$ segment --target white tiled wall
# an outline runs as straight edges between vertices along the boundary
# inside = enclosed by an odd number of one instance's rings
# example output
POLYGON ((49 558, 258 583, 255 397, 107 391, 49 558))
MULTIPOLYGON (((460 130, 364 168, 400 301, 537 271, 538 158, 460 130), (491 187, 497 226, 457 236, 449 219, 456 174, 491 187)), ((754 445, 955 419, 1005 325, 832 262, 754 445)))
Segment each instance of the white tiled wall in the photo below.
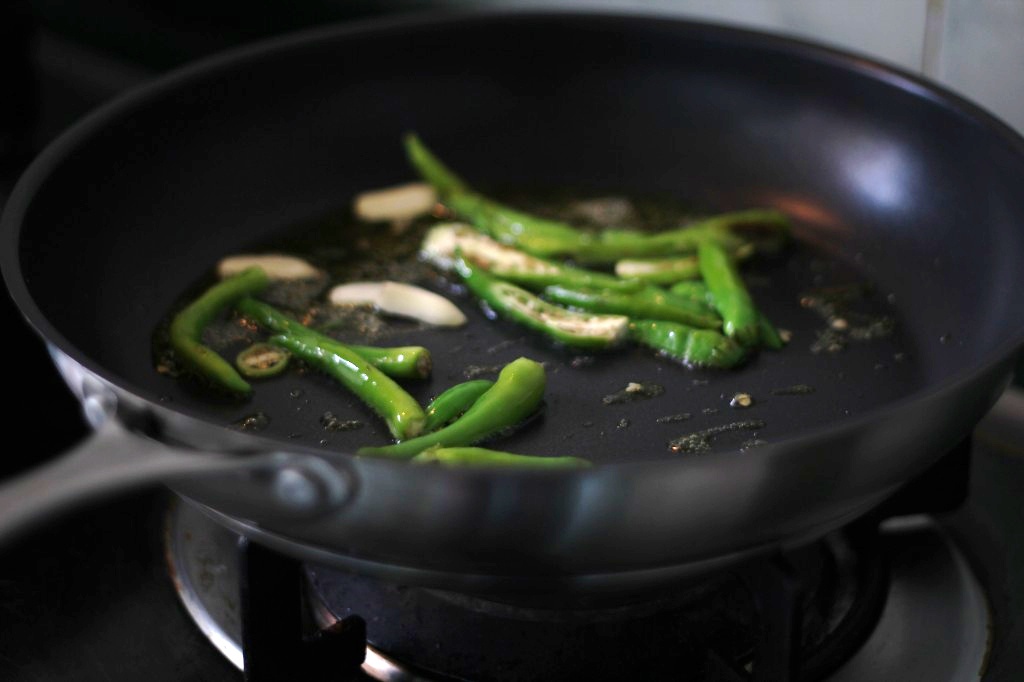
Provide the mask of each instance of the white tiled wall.
POLYGON ((1024 133, 1024 0, 945 0, 942 34, 938 49, 938 58, 934 72, 929 74, 987 108, 1024 133))
POLYGON ((985 107, 1024 133, 1024 0, 560 0, 480 0, 486 6, 547 8, 556 7, 607 9, 632 12, 655 12, 747 27, 791 35, 866 54, 938 80, 985 107))

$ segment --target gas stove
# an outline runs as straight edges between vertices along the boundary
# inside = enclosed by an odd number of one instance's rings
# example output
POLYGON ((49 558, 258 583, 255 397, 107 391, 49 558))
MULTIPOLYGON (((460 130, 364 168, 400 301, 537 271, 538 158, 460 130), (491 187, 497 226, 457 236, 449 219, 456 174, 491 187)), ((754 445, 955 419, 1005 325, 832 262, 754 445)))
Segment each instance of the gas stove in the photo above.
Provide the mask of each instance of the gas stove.
POLYGON ((347 666, 353 679, 385 680, 687 679, 729 682, 790 679, 846 681, 889 679, 947 681, 991 679, 1002 644, 996 626, 1004 610, 971 564, 981 533, 971 527, 976 499, 993 500, 977 479, 973 493, 966 487, 973 460, 1012 455, 1005 443, 1024 442, 1024 393, 1008 393, 971 442, 963 444, 877 511, 820 541, 657 592, 578 598, 555 594, 472 595, 386 583, 327 566, 301 564, 246 542, 223 525, 217 514, 180 499, 168 509, 164 531, 166 557, 181 603, 217 649, 251 679, 275 679, 296 662, 282 657, 288 652, 340 671, 347 666), (318 639, 302 638, 300 622, 303 612, 318 639), (252 602, 262 604, 255 618, 252 602))
POLYGON ((878 530, 859 524, 776 560, 767 560, 645 597, 567 604, 556 595, 519 595, 496 599, 390 584, 321 566, 292 566, 290 561, 240 543, 240 538, 187 502, 178 502, 168 512, 165 541, 168 562, 181 602, 213 645, 240 670, 245 669, 253 679, 274 679, 259 666, 273 666, 283 659, 249 661, 256 638, 266 650, 281 652, 289 637, 288 618, 274 612, 272 622, 252 622, 251 608, 239 603, 240 586, 245 583, 249 598, 277 604, 286 612, 294 608, 282 594, 293 584, 292 600, 305 603, 317 633, 344 627, 350 639, 337 635, 323 662, 340 671, 346 662, 362 679, 383 681, 575 679, 692 679, 726 681, 785 679, 799 668, 801 680, 977 680, 986 665, 993 617, 984 592, 964 556, 943 526, 924 514, 890 519, 878 530), (364 656, 352 658, 351 640, 369 635, 364 656), (273 593, 254 583, 254 569, 273 593), (935 651, 936 641, 957 644, 935 651), (786 631, 798 621, 797 633, 786 631))
POLYGON ((1024 512, 1017 495, 1024 478, 1024 392, 1010 388, 971 440, 888 506, 820 542, 656 593, 571 601, 556 595, 475 596, 380 582, 326 566, 300 564, 259 545, 243 542, 202 508, 162 490, 104 503, 39 529, 0 554, 0 678, 7 680, 225 680, 251 679, 281 679, 284 674, 355 680, 697 679, 723 681, 789 679, 853 682, 884 679, 944 681, 1016 681, 1024 663, 1024 512), (970 480, 966 500, 955 509, 957 493, 970 480))

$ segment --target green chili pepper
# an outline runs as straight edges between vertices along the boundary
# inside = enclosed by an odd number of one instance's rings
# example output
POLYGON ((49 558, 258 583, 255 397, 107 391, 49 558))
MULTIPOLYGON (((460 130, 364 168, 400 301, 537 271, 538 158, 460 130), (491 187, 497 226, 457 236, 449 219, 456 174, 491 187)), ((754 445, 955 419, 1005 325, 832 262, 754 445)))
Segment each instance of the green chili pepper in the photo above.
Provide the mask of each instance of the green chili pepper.
POLYGON ((428 149, 422 143, 415 133, 407 133, 404 137, 405 150, 411 163, 439 193, 444 194, 455 191, 468 191, 469 187, 464 181, 444 164, 428 149))
MULTIPOLYGON (((704 282, 679 282, 670 289, 670 293, 687 298, 694 301, 700 301, 714 308, 714 297, 704 282)), ((758 311, 758 324, 761 344, 773 350, 778 350, 784 347, 785 343, 774 325, 764 314, 758 311)))
POLYGON ((472 292, 486 303, 498 314, 513 320, 529 328, 543 333, 556 341, 569 346, 585 348, 604 348, 614 346, 624 339, 628 325, 628 317, 617 315, 587 314, 568 310, 548 303, 522 288, 493 278, 477 268, 472 267, 459 256, 455 263, 455 268, 472 292))
POLYGON ((270 343, 287 349, 300 359, 332 376, 369 406, 385 420, 392 435, 399 439, 417 436, 422 430, 426 417, 419 404, 394 381, 349 347, 307 327, 270 306, 251 298, 243 298, 235 304, 239 312, 278 334, 269 339, 270 343))
POLYGON ((696 252, 698 242, 712 240, 733 251, 741 247, 746 240, 734 232, 756 225, 763 234, 786 236, 790 223, 784 214, 771 209, 758 209, 721 214, 679 229, 650 234, 628 230, 607 230, 596 233, 583 232, 563 222, 544 219, 507 207, 476 193, 429 151, 414 134, 405 137, 406 150, 410 161, 423 178, 438 190, 444 203, 455 212, 471 222, 479 230, 503 243, 514 245, 534 255, 544 257, 571 257, 581 262, 609 263, 625 258, 656 258, 676 254, 696 252))
POLYGON ((714 304, 723 320, 723 331, 729 336, 735 339, 745 346, 752 347, 759 343, 759 329, 758 312, 748 292, 729 252, 717 243, 707 241, 700 244, 698 251, 701 273, 713 297, 714 304))
POLYGON ((378 347, 358 345, 348 345, 351 349, 389 377, 396 378, 424 379, 430 376, 432 369, 432 356, 427 348, 420 346, 386 347, 378 347))
POLYGON ((465 182, 443 164, 415 135, 410 133, 405 136, 405 148, 410 161, 423 178, 437 189, 446 204, 457 213, 474 223, 477 228, 503 243, 516 244, 536 255, 546 255, 563 252, 566 244, 585 240, 586 236, 570 227, 554 221, 545 220, 515 211, 488 199, 472 191, 465 182))
POLYGON ((579 260, 587 262, 608 262, 612 260, 639 258, 663 258, 669 255, 695 253, 702 242, 715 242, 732 253, 748 257, 752 251, 744 235, 755 229, 754 234, 773 236, 778 243, 788 239, 789 221, 786 215, 774 209, 749 209, 714 215, 697 221, 680 228, 654 233, 643 233, 627 230, 606 230, 598 235, 599 239, 588 247, 589 251, 578 255, 579 260))
POLYGON ((638 318, 650 318, 678 322, 696 327, 714 329, 721 328, 721 321, 715 312, 702 305, 682 297, 677 297, 656 287, 647 287, 637 292, 628 293, 589 289, 578 289, 556 286, 544 289, 544 296, 560 304, 596 313, 613 313, 638 318))
POLYGON ((430 433, 449 423, 469 409, 482 394, 492 387, 494 382, 487 380, 481 379, 463 382, 449 388, 436 397, 426 408, 426 414, 427 420, 424 426, 424 433, 430 433))
POLYGON ((661 354, 693 367, 729 368, 739 364, 746 356, 746 350, 733 340, 716 331, 694 328, 682 324, 657 320, 633 320, 630 325, 630 335, 633 340, 656 350, 661 354))
POLYGON ((592 466, 590 462, 581 458, 569 456, 559 456, 555 457, 522 455, 476 447, 452 447, 450 448, 430 448, 413 457, 411 461, 417 464, 435 464, 447 467, 472 467, 534 469, 552 469, 585 468, 592 466))
POLYGON ((480 396, 476 401, 461 417, 451 424, 434 432, 390 446, 361 448, 356 454, 408 459, 435 445, 450 447, 469 446, 520 423, 534 412, 539 406, 543 397, 546 380, 544 367, 535 361, 521 357, 505 366, 492 387, 480 396))
POLYGON ((669 288, 669 292, 677 296, 683 297, 695 302, 700 302, 714 309, 714 298, 707 286, 703 281, 684 281, 675 284, 669 288))
POLYGON ((218 386, 238 394, 246 395, 251 392, 251 387, 228 362, 200 341, 203 329, 224 309, 237 299, 263 290, 270 281, 262 269, 254 267, 245 270, 214 285, 174 317, 169 328, 170 342, 178 357, 189 367, 218 386))
POLYGON ((586 253, 594 237, 561 222, 533 216, 513 209, 469 191, 450 191, 442 197, 443 203, 457 214, 468 220, 478 229, 503 243, 513 245, 539 257, 566 256, 586 253))
POLYGON ((728 248, 737 247, 743 242, 726 231, 706 229, 697 224, 692 226, 656 233, 646 233, 633 230, 619 229, 607 229, 599 233, 588 243, 574 250, 559 255, 570 256, 579 262, 588 263, 609 263, 624 259, 655 258, 694 253, 698 242, 708 240, 722 240, 728 248))
POLYGON ((425 259, 439 267, 448 270, 452 268, 456 250, 460 250, 464 258, 480 268, 498 277, 532 290, 539 290, 550 285, 580 286, 604 288, 614 290, 635 291, 644 285, 637 279, 624 279, 611 275, 566 265, 531 255, 508 245, 499 242, 462 223, 448 223, 435 226, 429 230, 423 241, 420 253, 425 259))
POLYGON ((280 374, 287 368, 291 354, 284 349, 265 343, 256 343, 243 350, 236 356, 235 365, 242 374, 251 378, 266 378, 280 374))
POLYGON ((696 256, 688 255, 670 258, 650 259, 625 259, 617 261, 615 265, 615 272, 619 277, 637 279, 647 283, 660 285, 671 284, 679 281, 697 279, 701 276, 696 256))

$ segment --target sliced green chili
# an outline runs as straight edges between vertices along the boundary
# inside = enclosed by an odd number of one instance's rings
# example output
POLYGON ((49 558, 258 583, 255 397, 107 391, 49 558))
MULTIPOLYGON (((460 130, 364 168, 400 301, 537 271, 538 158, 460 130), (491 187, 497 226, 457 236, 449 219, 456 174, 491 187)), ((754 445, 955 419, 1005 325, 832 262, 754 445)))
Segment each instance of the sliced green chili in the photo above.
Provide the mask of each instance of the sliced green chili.
POLYGON ((469 221, 479 230, 503 243, 514 245, 534 255, 544 257, 571 257, 581 262, 596 263, 610 263, 625 258, 657 258, 669 255, 695 252, 701 241, 715 241, 733 252, 747 241, 738 232, 750 227, 756 227, 760 235, 766 234, 784 239, 789 229, 789 219, 779 211, 768 209, 755 209, 717 215, 678 229, 652 234, 628 230, 607 230, 595 233, 584 232, 562 222, 540 218, 505 206, 476 193, 427 149, 414 134, 405 137, 406 150, 410 161, 423 178, 438 190, 444 203, 456 213, 469 221))
POLYGON ((332 376, 369 406, 384 419, 392 435, 399 440, 419 435, 425 421, 425 414, 416 400, 390 378, 351 348, 305 326, 270 306, 251 298, 243 298, 236 303, 236 307, 242 314, 278 334, 269 339, 270 343, 287 349, 300 359, 332 376))
POLYGON ((757 310, 737 269, 732 255, 720 245, 706 240, 699 245, 698 254, 702 275, 713 297, 714 304, 723 320, 723 332, 748 347, 756 346, 759 341, 759 324, 757 310))
POLYGON ((455 447, 472 445, 518 424, 536 411, 542 400, 546 381, 545 372, 542 365, 532 360, 521 357, 505 366, 492 387, 482 394, 464 414, 453 423, 434 432, 390 446, 361 448, 356 454, 408 459, 435 445, 455 447))
POLYGON ((453 191, 444 195, 442 202, 458 215, 470 221, 476 228, 503 243, 513 245, 539 257, 569 256, 585 253, 594 237, 561 222, 533 216, 513 209, 469 191, 453 191))
MULTIPOLYGON (((672 294, 684 297, 694 301, 700 301, 714 308, 714 296, 704 282, 679 282, 669 290, 672 294)), ((785 344, 778 331, 770 320, 758 310, 758 324, 761 344, 770 349, 777 350, 783 348, 785 344)))
POLYGON ((630 336, 634 341, 652 348, 664 355, 692 367, 730 368, 742 362, 746 356, 746 350, 732 339, 716 331, 691 327, 682 324, 657 320, 633 320, 630 325, 630 336))
POLYGON ((429 433, 451 422, 471 407, 481 395, 492 387, 494 382, 483 379, 466 381, 451 387, 440 394, 427 406, 426 411, 427 420, 424 426, 424 432, 429 433))
POLYGON ((670 258, 648 259, 625 259, 617 261, 615 265, 615 272, 619 277, 637 279, 650 284, 664 285, 686 280, 698 279, 700 275, 699 267, 696 256, 687 255, 670 258))
POLYGON ((614 290, 634 291, 642 287, 643 283, 636 279, 624 279, 608 274, 571 266, 538 257, 497 241, 462 223, 450 223, 435 226, 426 234, 421 247, 421 255, 430 262, 444 269, 452 269, 456 250, 460 250, 464 258, 480 268, 503 280, 510 281, 531 290, 539 290, 551 285, 598 287, 614 290))
POLYGON ((596 313, 608 313, 624 315, 637 318, 650 318, 678 322, 696 327, 714 329, 721 328, 721 321, 716 313, 705 305, 693 302, 689 299, 675 296, 656 287, 648 287, 636 292, 619 292, 590 289, 580 289, 557 286, 551 286, 544 290, 545 297, 560 304, 569 306, 596 313))
POLYGON ((251 378, 265 378, 281 374, 287 367, 291 356, 288 351, 273 345, 265 343, 256 343, 243 350, 236 356, 235 364, 241 374, 251 378))
POLYGON ((670 255, 697 253, 699 243, 714 242, 732 253, 747 256, 752 254, 746 234, 752 234, 767 242, 765 235, 775 236, 775 241, 785 241, 789 232, 789 221, 786 215, 774 209, 748 209, 714 215, 691 223, 681 228, 654 233, 646 233, 629 230, 605 230, 597 235, 598 239, 587 246, 587 250, 575 257, 584 262, 609 262, 623 259, 646 258, 663 258, 670 255))
POLYGON ((446 467, 474 467, 530 469, 553 469, 586 468, 592 466, 588 460, 571 456, 536 456, 517 454, 476 447, 452 447, 450 448, 430 448, 412 458, 412 462, 419 464, 434 464, 446 467))
POLYGON ((490 306, 497 314, 508 318, 568 346, 584 348, 606 348, 621 343, 627 332, 628 318, 624 316, 582 313, 565 309, 542 300, 528 291, 512 284, 495 279, 458 257, 454 266, 472 292, 490 306))
POLYGON ((246 395, 251 392, 251 387, 239 374, 229 362, 201 342, 202 331, 220 312, 239 298, 262 291, 270 282, 263 269, 253 266, 212 286, 173 318, 169 331, 170 342, 180 360, 194 371, 214 384, 234 393, 246 395))
POLYGON ((430 352, 427 348, 420 346, 380 347, 356 345, 347 346, 360 355, 385 374, 393 378, 425 379, 430 376, 432 369, 432 357, 430 352))

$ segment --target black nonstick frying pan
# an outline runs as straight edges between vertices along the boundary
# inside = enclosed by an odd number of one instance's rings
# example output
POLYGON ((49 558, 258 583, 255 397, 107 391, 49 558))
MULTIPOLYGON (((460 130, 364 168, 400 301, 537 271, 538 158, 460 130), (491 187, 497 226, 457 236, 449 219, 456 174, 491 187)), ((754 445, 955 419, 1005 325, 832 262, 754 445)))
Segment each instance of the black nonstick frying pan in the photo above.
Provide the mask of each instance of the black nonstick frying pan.
MULTIPOLYGON (((0 514, 7 529, 82 498, 144 481, 164 480, 232 527, 299 556, 409 582, 472 589, 632 589, 674 580, 772 547, 808 541, 870 509, 966 435, 999 395, 1024 336, 1024 268, 1024 141, 983 111, 930 83, 862 58, 750 32, 648 17, 562 14, 484 15, 378 22, 302 34, 208 60, 132 92, 76 125, 36 159, 16 188, 3 215, 1 263, 10 293, 44 339, 98 431, 68 459, 0 490, 0 514), (249 404, 215 401, 153 370, 152 333, 177 298, 224 256, 278 236, 289 227, 344 209, 357 191, 411 179, 398 139, 414 129, 462 174, 481 187, 582 188, 590 193, 666 194, 706 211, 773 205, 792 214, 806 259, 769 267, 754 295, 772 318, 795 333, 791 345, 734 373, 695 373, 632 350, 582 363, 513 327, 487 321, 469 299, 456 299, 471 319, 466 330, 430 331, 392 340, 425 344, 435 353, 434 378, 410 389, 422 400, 460 379, 468 364, 500 364, 523 354, 549 363, 545 414, 500 447, 533 454, 577 454, 598 464, 585 472, 450 471, 350 456, 355 446, 386 441, 380 426, 325 437, 318 420, 325 410, 375 423, 361 406, 321 376, 290 376, 261 384, 249 404), (897 322, 895 336, 832 354, 808 350, 822 320, 796 303, 802 286, 868 279, 897 322), (725 399, 739 390, 756 398, 742 417, 763 420, 758 448, 740 449, 740 436, 722 438, 710 455, 673 454, 666 446, 671 437, 736 420, 725 399), (605 407, 600 399, 633 381, 657 382, 666 392, 651 400, 605 407), (266 431, 245 434, 231 424, 259 410, 272 417, 266 431), (784 396, 772 392, 797 383, 815 387, 812 395, 784 396), (657 416, 694 413, 687 423, 657 423, 657 416)), ((343 250, 352 239, 340 228, 330 238, 343 250)))

